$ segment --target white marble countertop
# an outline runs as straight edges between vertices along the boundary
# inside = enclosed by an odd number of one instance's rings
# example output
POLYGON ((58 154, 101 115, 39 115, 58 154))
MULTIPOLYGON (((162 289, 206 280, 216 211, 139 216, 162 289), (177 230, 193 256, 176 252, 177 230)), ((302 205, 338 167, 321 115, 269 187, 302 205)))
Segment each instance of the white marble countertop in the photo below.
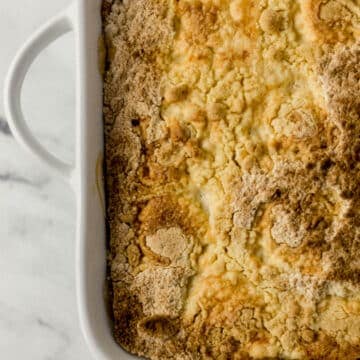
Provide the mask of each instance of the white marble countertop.
MULTIPOLYGON (((74 360, 91 359, 79 329, 75 295, 74 252, 75 205, 72 192, 68 187, 51 176, 37 160, 20 148, 11 135, 5 119, 1 95, 0 110, 0 238, 1 246, 0 263, 0 358, 6 360, 74 360)), ((22 100, 25 115, 31 127, 42 143, 63 159, 71 161, 73 154, 74 128, 74 54, 71 34, 67 35, 43 52, 32 67, 25 83, 22 100)), ((4 77, 10 62, 17 49, 37 27, 68 4, 69 0, 15 0, 0 2, 0 41, 1 45, 0 68, 0 88, 3 88, 4 77)))

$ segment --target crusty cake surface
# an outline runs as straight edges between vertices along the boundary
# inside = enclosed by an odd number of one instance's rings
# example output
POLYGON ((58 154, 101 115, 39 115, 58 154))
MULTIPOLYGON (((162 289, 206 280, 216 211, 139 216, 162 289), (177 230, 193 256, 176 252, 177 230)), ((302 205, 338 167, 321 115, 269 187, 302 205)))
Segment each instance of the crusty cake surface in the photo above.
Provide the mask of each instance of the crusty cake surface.
POLYGON ((102 11, 107 58, 104 79, 104 103, 107 212, 110 245, 109 258, 115 338, 127 351, 153 359, 355 359, 360 357, 360 165, 360 42, 360 1, 354 0, 104 0, 102 11))

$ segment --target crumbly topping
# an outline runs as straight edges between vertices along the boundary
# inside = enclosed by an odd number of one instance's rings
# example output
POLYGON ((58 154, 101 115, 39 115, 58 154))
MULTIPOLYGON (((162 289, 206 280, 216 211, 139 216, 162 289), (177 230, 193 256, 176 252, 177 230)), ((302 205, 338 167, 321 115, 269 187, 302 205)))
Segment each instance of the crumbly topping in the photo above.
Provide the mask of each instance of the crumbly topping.
POLYGON ((106 56, 104 79, 104 102, 107 217, 109 232, 109 274, 112 286, 115 339, 130 352, 153 359, 355 359, 360 357, 360 164, 360 81, 359 3, 351 0, 259 0, 104 0, 102 10, 106 56))

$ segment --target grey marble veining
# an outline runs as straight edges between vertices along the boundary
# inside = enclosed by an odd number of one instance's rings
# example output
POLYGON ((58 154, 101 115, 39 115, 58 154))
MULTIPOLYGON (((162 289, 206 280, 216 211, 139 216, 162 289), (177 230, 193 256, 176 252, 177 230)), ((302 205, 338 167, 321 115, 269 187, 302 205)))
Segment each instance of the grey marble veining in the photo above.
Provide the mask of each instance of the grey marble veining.
POLYGON ((0 118, 0 133, 1 133, 6 136, 11 136, 11 132, 8 124, 5 118, 1 117, 0 118))
MULTIPOLYGON (((75 256, 74 252, 75 230, 75 204, 72 192, 67 186, 55 178, 34 158, 22 149, 14 140, 6 121, 1 100, 0 105, 0 314, 0 358, 6 360, 74 360, 91 359, 79 329, 75 295, 75 256)), ((31 128, 42 143, 54 153, 66 161, 71 162, 74 154, 74 47, 71 34, 66 36, 44 51, 31 68, 25 82, 22 100, 25 115, 31 128)), ((17 49, 26 39, 29 34, 50 17, 69 4, 69 0, 46 1, 42 0, 16 0, 12 1, 0 1, 0 41, 1 45, 0 68, 0 89, 1 95, 6 71, 17 49)))

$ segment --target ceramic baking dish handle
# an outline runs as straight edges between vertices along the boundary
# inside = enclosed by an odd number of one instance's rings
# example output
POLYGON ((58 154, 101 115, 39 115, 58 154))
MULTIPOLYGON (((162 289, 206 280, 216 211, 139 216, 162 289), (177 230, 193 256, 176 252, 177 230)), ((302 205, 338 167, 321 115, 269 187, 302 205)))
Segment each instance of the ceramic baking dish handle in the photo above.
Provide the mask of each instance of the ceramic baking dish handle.
POLYGON ((15 138, 26 148, 40 159, 45 164, 68 182, 72 182, 74 167, 64 162, 53 155, 43 147, 30 130, 24 118, 21 106, 21 92, 24 79, 30 66, 39 53, 52 42, 62 35, 70 31, 74 30, 74 7, 69 7, 68 9, 52 19, 38 30, 24 45, 17 54, 11 66, 5 81, 5 112, 11 130, 15 138))

